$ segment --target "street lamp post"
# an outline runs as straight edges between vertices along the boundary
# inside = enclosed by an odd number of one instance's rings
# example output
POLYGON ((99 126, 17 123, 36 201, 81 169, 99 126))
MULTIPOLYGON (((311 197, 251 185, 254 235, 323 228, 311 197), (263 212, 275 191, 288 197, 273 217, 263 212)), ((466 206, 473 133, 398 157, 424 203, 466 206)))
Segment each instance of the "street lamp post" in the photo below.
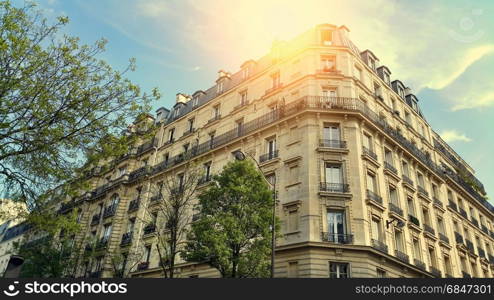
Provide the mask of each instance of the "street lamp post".
MULTIPOLYGON (((276 210, 276 201, 277 203, 276 194, 276 180, 273 184, 267 179, 261 169, 259 164, 255 158, 251 155, 247 153, 247 155, 254 161, 258 168, 264 179, 273 190, 273 201, 272 212, 271 235, 271 270, 270 275, 272 279, 274 276, 275 248, 276 238, 275 230, 276 210)), ((246 154, 240 150, 236 150, 234 154, 235 159, 241 161, 246 159, 246 154)))

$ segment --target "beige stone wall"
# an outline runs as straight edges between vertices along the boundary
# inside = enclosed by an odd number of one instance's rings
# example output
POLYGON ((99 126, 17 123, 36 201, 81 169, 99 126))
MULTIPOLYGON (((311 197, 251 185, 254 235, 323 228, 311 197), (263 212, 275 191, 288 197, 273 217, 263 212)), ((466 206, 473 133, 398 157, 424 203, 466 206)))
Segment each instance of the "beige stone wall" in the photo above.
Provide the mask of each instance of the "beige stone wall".
MULTIPOLYGON (((198 165, 208 161, 212 161, 212 172, 217 174, 232 157, 231 152, 239 149, 250 153, 257 158, 266 152, 266 138, 275 137, 280 156, 260 165, 266 175, 275 173, 277 177, 276 185, 279 195, 277 214, 282 222, 282 237, 277 242, 276 276, 287 277, 289 264, 299 277, 329 277, 329 261, 349 262, 352 277, 377 277, 376 269, 381 269, 390 277, 413 277, 430 276, 428 249, 433 246, 435 266, 445 276, 444 253, 450 257, 450 275, 462 277, 460 254, 475 262, 467 264, 467 273, 493 277, 492 267, 485 261, 456 244, 453 225, 455 219, 462 231, 466 228, 477 237, 488 254, 494 254, 494 239, 447 206, 449 189, 455 201, 459 197, 487 220, 488 230, 494 231, 492 225, 493 215, 464 190, 430 170, 430 166, 424 165, 402 145, 373 123, 364 115, 355 111, 321 108, 307 108, 258 130, 194 158, 198 165), (323 242, 320 233, 328 231, 326 212, 332 209, 344 210, 347 232, 353 235, 353 242, 346 245, 323 242), (344 182, 349 184, 349 193, 322 192, 319 184, 324 181, 324 166, 327 161, 343 165, 344 182), (324 124, 337 124, 346 146, 343 150, 319 146, 324 124), (412 264, 405 264, 396 259, 394 235, 396 222, 387 227, 386 222, 394 218, 402 220, 404 251, 412 264), (388 255, 372 248, 371 222, 372 218, 381 220, 382 242, 388 246, 388 255), (423 174, 425 186, 431 194, 431 182, 438 186, 437 197, 441 205, 434 204, 432 197, 422 197, 417 191, 417 171, 423 174), (375 205, 367 198, 367 172, 375 173, 377 183, 375 192, 383 198, 382 205, 375 205), (388 185, 396 187, 399 207, 404 211, 402 217, 390 211, 388 185), (420 254, 414 254, 427 265, 425 271, 413 265, 413 236, 420 241, 420 254), (372 136, 372 149, 378 157, 376 161, 363 154, 363 134, 372 136), (393 152, 396 175, 384 169, 384 148, 393 152), (404 183, 401 162, 407 159, 414 182, 413 188, 404 183), (412 199, 420 226, 413 226, 408 218, 407 197, 412 199), (445 230, 443 234, 449 239, 449 243, 439 241, 436 218, 443 217, 445 230), (424 233, 422 209, 427 209, 434 234, 424 233)), ((414 111, 352 51, 342 46, 321 46, 317 43, 318 35, 315 29, 296 39, 296 47, 290 43, 277 62, 260 71, 234 88, 169 124, 161 125, 157 135, 157 147, 140 156, 122 161, 115 169, 95 179, 94 188, 106 183, 106 177, 116 178, 115 171, 125 166, 127 173, 140 168, 145 160, 151 166, 159 164, 166 153, 171 157, 183 152, 183 144, 208 141, 210 133, 218 135, 234 128, 240 118, 247 122, 267 113, 284 102, 290 104, 305 96, 321 96, 324 90, 335 90, 337 96, 358 99, 383 118, 394 128, 400 128, 403 136, 431 155, 436 163, 450 164, 433 146, 434 133, 428 124, 414 111), (319 73, 321 56, 335 56, 337 72, 319 73), (280 72, 282 88, 269 94, 271 75, 280 72), (182 137, 189 118, 194 118, 196 133, 182 137), (238 109, 240 93, 247 90, 249 105, 238 109), (209 122, 215 105, 220 105, 221 120, 209 122), (374 96, 374 84, 381 85, 383 101, 374 96), (168 131, 175 127, 175 143, 167 144, 168 131), (405 111, 410 113, 411 126, 404 119, 405 111), (357 78, 356 68, 360 68, 361 77, 357 78), (423 125, 423 134, 419 129, 423 125)), ((153 243, 153 237, 141 240, 145 207, 151 195, 150 190, 162 176, 174 176, 181 167, 177 166, 137 182, 118 185, 104 196, 84 204, 82 221, 87 230, 86 235, 95 230, 100 237, 102 225, 111 223, 113 228, 107 252, 117 250, 130 217, 137 217, 132 250, 153 243), (108 203, 114 193, 121 197, 116 215, 92 226, 90 222, 100 203, 108 203), (136 190, 140 185, 143 189, 140 208, 137 212, 127 213, 129 203, 136 197, 136 190)), ((219 273, 203 265, 191 266, 183 262, 179 276, 217 277, 219 273)), ((148 271, 134 272, 135 276, 159 276, 158 255, 153 247, 148 271)), ((111 268, 106 260, 103 276, 111 276, 111 268)))

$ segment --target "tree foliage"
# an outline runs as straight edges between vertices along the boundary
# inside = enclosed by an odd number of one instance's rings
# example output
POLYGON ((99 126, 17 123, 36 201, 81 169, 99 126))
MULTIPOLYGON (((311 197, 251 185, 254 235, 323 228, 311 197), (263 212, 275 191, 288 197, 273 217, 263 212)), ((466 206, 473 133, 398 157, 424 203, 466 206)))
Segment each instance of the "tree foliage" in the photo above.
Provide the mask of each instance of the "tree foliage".
POLYGON ((133 59, 123 71, 117 71, 98 57, 105 50, 106 40, 102 39, 91 45, 82 45, 77 37, 65 35, 61 30, 69 21, 67 17, 60 17, 52 24, 37 10, 34 4, 27 3, 22 7, 16 7, 8 1, 0 1, 0 185, 7 197, 25 201, 32 207, 47 199, 52 199, 51 193, 57 186, 70 182, 71 186, 63 191, 70 194, 79 189, 83 181, 74 178, 74 174, 82 174, 81 168, 94 164, 100 160, 125 153, 136 140, 136 135, 121 135, 128 123, 148 111, 150 101, 160 96, 156 89, 149 96, 138 87, 123 76, 136 67, 133 59))
MULTIPOLYGON (((250 161, 232 161, 227 164, 220 175, 214 177, 214 183, 203 193, 199 195, 199 204, 201 215, 198 221, 194 222, 189 236, 185 257, 188 261, 205 262, 219 271, 223 277, 235 278, 250 277, 269 277, 271 242, 271 231, 273 199, 273 194, 262 175, 250 161)), ((277 224, 274 230, 278 230, 277 224)))

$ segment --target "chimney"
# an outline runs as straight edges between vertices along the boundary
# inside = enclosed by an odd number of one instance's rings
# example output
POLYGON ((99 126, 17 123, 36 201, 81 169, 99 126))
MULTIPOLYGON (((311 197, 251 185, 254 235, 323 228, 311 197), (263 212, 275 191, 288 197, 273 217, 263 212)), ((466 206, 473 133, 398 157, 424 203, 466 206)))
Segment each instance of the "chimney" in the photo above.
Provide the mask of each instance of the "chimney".
POLYGON ((190 97, 182 93, 178 93, 176 96, 176 104, 186 104, 190 99, 190 97))
POLYGON ((230 73, 223 70, 219 70, 218 73, 218 80, 224 77, 230 78, 230 73))

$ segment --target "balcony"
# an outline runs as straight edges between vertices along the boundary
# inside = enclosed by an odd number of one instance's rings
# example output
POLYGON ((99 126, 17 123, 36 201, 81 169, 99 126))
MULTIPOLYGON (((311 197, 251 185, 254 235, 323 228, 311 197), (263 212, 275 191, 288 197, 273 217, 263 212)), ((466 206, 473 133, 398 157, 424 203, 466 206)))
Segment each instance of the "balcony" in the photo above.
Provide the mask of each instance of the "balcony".
POLYGON ((248 106, 249 102, 247 99, 246 101, 244 101, 238 105, 233 108, 233 111, 236 111, 244 107, 248 106))
POLYGON ((116 212, 116 209, 118 205, 118 203, 115 203, 109 206, 104 209, 103 218, 106 218, 114 216, 116 212))
POLYGON ((198 181, 198 185, 203 185, 209 182, 211 182, 212 178, 212 176, 210 175, 205 175, 201 177, 200 177, 198 181))
POLYGON ((337 234, 333 233, 323 232, 322 235, 322 240, 326 242, 338 244, 351 244, 353 241, 353 235, 349 234, 337 234))
POLYGON ((448 200, 448 207, 455 211, 458 211, 458 208, 456 203, 451 200, 448 200))
POLYGON ((143 231, 143 235, 148 235, 154 233, 156 229, 156 225, 153 223, 151 224, 149 224, 144 227, 143 231))
POLYGON ((320 147, 332 148, 339 149, 345 149, 347 148, 347 144, 346 141, 338 140, 320 139, 319 143, 320 147))
POLYGON ((92 218, 91 223, 92 226, 95 225, 99 224, 101 215, 100 214, 96 214, 98 215, 94 215, 92 218))
POLYGON ((477 247, 477 251, 479 256, 482 258, 487 258, 485 251, 481 248, 479 247, 477 247))
POLYGON ((419 185, 418 184, 417 188, 419 195, 420 195, 426 198, 429 198, 429 193, 423 186, 419 185))
POLYGON ((423 224, 424 230, 425 232, 431 234, 429 235, 435 236, 435 231, 431 226, 427 224, 423 224))
POLYGON ((140 155, 150 150, 155 148, 157 144, 157 140, 153 138, 152 140, 139 146, 137 149, 137 155, 140 155))
POLYGON ((137 198, 133 200, 132 200, 129 205, 128 211, 129 213, 134 211, 138 210, 140 204, 140 200, 141 199, 137 198))
POLYGON ((102 237, 96 244, 95 248, 97 249, 95 250, 101 250, 106 248, 108 244, 109 237, 102 237))
POLYGON ((283 87, 283 83, 279 83, 277 84, 271 88, 266 90, 265 92, 265 96, 269 94, 273 93, 278 90, 282 88, 283 87))
POLYGON ((414 216, 410 214, 409 215, 409 222, 410 222, 414 225, 418 227, 420 227, 420 221, 414 216))
POLYGON ((185 131, 184 132, 182 136, 183 137, 193 134, 196 130, 195 128, 191 128, 185 131))
POLYGON ((455 240, 457 244, 464 244, 464 239, 462 235, 460 233, 456 232, 455 233, 455 240))
POLYGON ((459 210, 460 215, 463 217, 468 220, 468 217, 466 211, 464 209, 460 207, 459 210))
POLYGON ((429 266, 430 273, 435 277, 437 278, 441 278, 442 276, 442 272, 438 269, 432 266, 429 266))
POLYGON ((409 256, 406 254, 398 250, 395 250, 395 256, 401 261, 408 264, 409 262, 409 256))
POLYGON ((381 206, 383 205, 383 201, 382 197, 373 192, 369 190, 367 190, 367 199, 377 203, 381 206))
POLYGON ((479 227, 479 222, 476 218, 472 217, 471 217, 470 221, 477 227, 479 227))
POLYGON ((443 210, 444 208, 443 209, 443 204, 438 198, 434 197, 433 198, 433 204, 438 208, 443 210))
POLYGON ((137 267, 137 271, 141 271, 146 270, 149 268, 149 262, 142 262, 138 264, 137 267))
POLYGON ((388 253, 388 246, 383 242, 379 240, 372 239, 371 241, 372 243, 372 247, 377 250, 386 254, 388 253))
POLYGON ((411 187, 412 188, 414 188, 414 184, 413 180, 408 177, 409 176, 403 175, 402 176, 403 184, 405 184, 411 187))
POLYGON ((465 243, 468 250, 473 254, 475 254, 475 249, 473 244, 470 240, 466 239, 465 238, 465 243))
POLYGON ((372 159, 377 162, 378 160, 377 154, 370 149, 369 149, 365 147, 363 147, 363 155, 370 157, 372 159))
POLYGON ((89 273, 89 276, 87 277, 92 278, 100 278, 101 276, 101 271, 96 271, 89 273))
POLYGON ((403 216, 403 211, 398 205, 391 203, 389 203, 389 207, 390 211, 395 213, 399 215, 399 216, 403 216))
POLYGON ((449 244, 449 238, 444 234, 439 232, 438 235, 439 233, 439 237, 440 241, 445 242, 443 243, 449 244))
POLYGON ((320 185, 320 191, 324 192, 337 193, 348 193, 349 191, 349 186, 348 184, 340 183, 335 183, 321 182, 320 185))
POLYGON ((391 172, 393 174, 397 175, 398 173, 397 169, 390 163, 386 161, 384 161, 384 170, 387 171, 391 172))
POLYGON ((425 263, 420 260, 415 258, 414 261, 414 265, 420 269, 424 271, 426 271, 426 267, 425 263))
POLYGON ((214 116, 210 119, 209 119, 207 123, 209 124, 221 119, 221 114, 218 114, 214 116))
POLYGON ((481 226, 481 230, 486 234, 488 235, 490 234, 489 230, 486 225, 482 224, 481 226))
POLYGON ((274 159, 277 158, 278 158, 279 151, 277 150, 275 150, 268 153, 264 154, 259 157, 259 163, 263 163, 274 159))
POLYGON ((149 168, 150 170, 149 166, 144 166, 140 168, 136 170, 135 170, 129 174, 129 178, 128 180, 129 182, 133 182, 148 174, 149 168))
POLYGON ((132 232, 127 232, 122 235, 122 237, 121 241, 120 246, 125 246, 130 245, 130 244, 132 240, 132 232))
POLYGON ((175 141, 176 140, 172 137, 173 138, 169 138, 166 142, 163 143, 162 147, 173 144, 175 141))

